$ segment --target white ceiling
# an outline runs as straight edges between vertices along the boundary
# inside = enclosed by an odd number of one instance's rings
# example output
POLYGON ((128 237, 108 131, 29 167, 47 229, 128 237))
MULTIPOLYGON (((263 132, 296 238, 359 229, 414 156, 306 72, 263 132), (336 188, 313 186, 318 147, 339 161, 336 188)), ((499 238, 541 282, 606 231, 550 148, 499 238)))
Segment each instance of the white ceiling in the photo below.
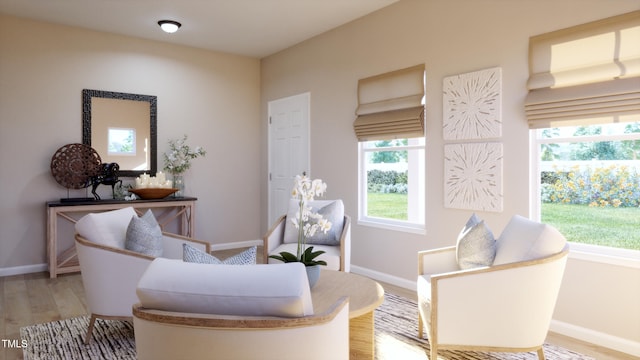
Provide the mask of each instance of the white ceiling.
POLYGON ((399 0, 0 0, 0 13, 101 31, 179 44, 260 58, 269 55, 394 3, 399 0), (182 28, 174 34, 166 34, 160 30, 157 21, 162 19, 174 20, 182 23, 182 28))

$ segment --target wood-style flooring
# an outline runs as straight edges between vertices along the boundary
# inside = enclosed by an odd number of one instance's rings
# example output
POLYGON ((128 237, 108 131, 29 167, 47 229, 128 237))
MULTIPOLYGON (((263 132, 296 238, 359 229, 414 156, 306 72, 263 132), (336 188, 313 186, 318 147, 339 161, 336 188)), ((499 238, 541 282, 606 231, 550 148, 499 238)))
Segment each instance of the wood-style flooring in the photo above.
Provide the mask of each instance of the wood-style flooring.
MULTIPOLYGON (((0 277, 0 341, 0 360, 11 360, 22 359, 22 349, 17 347, 20 343, 20 328, 29 325, 65 319, 87 314, 87 309, 84 291, 80 274, 67 274, 59 276, 55 279, 50 279, 47 272, 37 273, 4 277, 0 277)), ((599 360, 629 360, 637 358, 628 355, 580 341, 561 335, 550 333, 546 341, 593 357, 599 360)), ((410 298, 416 299, 416 295, 413 291, 388 284, 382 283, 385 291, 410 298)), ((224 258, 243 249, 215 253, 217 257, 224 258)), ((259 248, 258 254, 262 254, 259 248)))

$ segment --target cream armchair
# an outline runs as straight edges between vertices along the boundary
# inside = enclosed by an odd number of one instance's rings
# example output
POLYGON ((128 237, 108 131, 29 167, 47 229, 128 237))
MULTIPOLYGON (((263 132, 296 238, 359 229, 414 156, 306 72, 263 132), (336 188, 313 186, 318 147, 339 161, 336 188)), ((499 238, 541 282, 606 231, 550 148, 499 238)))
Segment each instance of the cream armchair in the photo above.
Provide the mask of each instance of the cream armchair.
POLYGON ((139 282, 138 295, 140 302, 133 307, 134 324, 137 358, 141 360, 186 359, 319 359, 349 359, 348 298, 341 298, 327 310, 321 313, 314 313, 305 267, 299 263, 271 265, 217 265, 189 263, 165 259, 156 259, 149 267, 139 282))
MULTIPOLYGON (((317 211, 334 224, 332 227, 330 236, 335 237, 335 244, 316 244, 309 242, 306 247, 313 246, 315 250, 321 250, 326 252, 316 259, 327 261, 326 269, 346 272, 350 272, 351 244, 351 220, 349 216, 344 213, 343 205, 341 200, 321 200, 311 202, 311 206, 317 211), (331 209, 325 211, 330 214, 323 214, 321 209, 331 209)), ((277 255, 281 252, 285 251, 295 254, 297 249, 297 235, 290 219, 295 217, 295 213, 297 209, 297 203, 294 199, 290 204, 290 208, 288 214, 280 216, 264 236, 263 254, 265 262, 273 264, 281 262, 278 260, 269 258, 269 255, 277 255)))
POLYGON ((544 359, 543 345, 547 334, 559 291, 569 250, 564 237, 552 227, 515 216, 497 240, 494 265, 460 270, 456 257, 456 246, 427 251, 418 252, 418 264, 419 274, 417 284, 419 316, 419 337, 422 338, 425 325, 431 349, 430 358, 437 359, 438 349, 449 349, 506 352, 537 351, 539 359, 544 359))
MULTIPOLYGON (((125 249, 115 244, 123 243, 127 227, 132 216, 138 216, 133 208, 129 207, 124 209, 101 213, 89 214, 79 220, 76 225, 75 242, 87 304, 91 315, 90 322, 85 339, 85 344, 90 342, 96 318, 100 318, 116 320, 130 320, 132 316, 132 305, 138 301, 136 294, 136 288, 138 281, 154 257, 125 249)), ((209 243, 163 232, 163 250, 162 257, 177 259, 182 259, 182 244, 187 243, 209 253, 210 247, 209 243)))

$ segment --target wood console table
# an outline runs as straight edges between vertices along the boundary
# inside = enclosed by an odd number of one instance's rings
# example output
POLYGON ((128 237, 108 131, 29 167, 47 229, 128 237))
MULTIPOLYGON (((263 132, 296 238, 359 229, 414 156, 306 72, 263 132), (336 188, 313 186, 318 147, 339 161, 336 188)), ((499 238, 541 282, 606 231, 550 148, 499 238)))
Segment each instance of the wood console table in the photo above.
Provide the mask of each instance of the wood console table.
POLYGON ((190 197, 168 198, 156 200, 138 200, 132 201, 108 200, 73 202, 63 202, 59 201, 47 202, 47 253, 50 277, 55 278, 60 274, 80 271, 75 249, 75 242, 61 246, 58 237, 58 220, 65 220, 74 226, 78 219, 87 213, 121 209, 127 207, 132 207, 141 215, 148 209, 159 209, 163 212, 154 213, 159 224, 165 232, 167 225, 177 222, 177 231, 170 231, 181 235, 193 237, 195 228, 195 202, 198 198, 190 197), (69 246, 66 250, 59 252, 59 247, 69 246))

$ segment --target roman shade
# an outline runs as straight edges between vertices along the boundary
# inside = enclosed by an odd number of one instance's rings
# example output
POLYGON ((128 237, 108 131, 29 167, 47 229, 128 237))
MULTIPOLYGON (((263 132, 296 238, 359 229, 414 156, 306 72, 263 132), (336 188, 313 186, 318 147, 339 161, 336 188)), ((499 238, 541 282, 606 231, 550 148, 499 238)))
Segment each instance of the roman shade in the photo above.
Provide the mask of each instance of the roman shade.
POLYGON ((411 67, 358 80, 358 106, 356 110, 357 117, 354 123, 354 130, 359 141, 420 137, 424 136, 424 64, 411 67))
POLYGON ((529 66, 530 76, 528 82, 529 93, 525 101, 525 110, 530 128, 540 128, 551 127, 577 120, 587 123, 604 122, 639 121, 640 108, 640 10, 629 13, 553 32, 531 37, 529 43, 529 66))

